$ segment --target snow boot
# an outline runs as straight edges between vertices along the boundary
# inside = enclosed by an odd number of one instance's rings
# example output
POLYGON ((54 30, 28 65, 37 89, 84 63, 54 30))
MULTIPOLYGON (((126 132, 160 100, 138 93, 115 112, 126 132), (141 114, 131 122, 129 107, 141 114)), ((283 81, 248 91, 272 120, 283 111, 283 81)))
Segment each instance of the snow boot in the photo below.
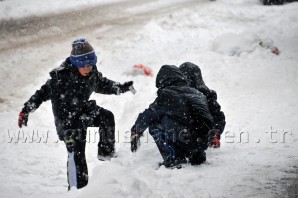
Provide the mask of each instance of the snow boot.
POLYGON ((109 160, 114 157, 116 157, 114 145, 113 143, 103 142, 99 142, 98 145, 98 159, 101 161, 105 161, 109 160))
POLYGON ((161 163, 159 163, 159 166, 165 166, 166 168, 175 169, 180 169, 184 166, 182 165, 187 163, 187 162, 186 158, 180 158, 182 159, 177 159, 173 161, 165 161, 161 163))
POLYGON ((192 152, 189 158, 189 163, 192 165, 199 165, 205 162, 206 160, 206 155, 205 151, 194 151, 196 152, 192 152))

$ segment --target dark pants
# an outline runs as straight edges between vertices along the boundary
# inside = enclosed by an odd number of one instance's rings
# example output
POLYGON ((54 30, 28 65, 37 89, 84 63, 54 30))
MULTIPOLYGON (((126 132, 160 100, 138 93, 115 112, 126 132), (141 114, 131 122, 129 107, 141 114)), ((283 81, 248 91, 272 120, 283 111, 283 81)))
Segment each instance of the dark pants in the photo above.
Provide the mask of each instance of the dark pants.
POLYGON ((114 116, 112 112, 98 106, 97 106, 91 110, 93 111, 86 112, 82 115, 80 120, 76 124, 75 129, 66 130, 65 134, 63 138, 67 148, 68 154, 67 166, 68 174, 68 180, 69 188, 73 187, 73 186, 79 189, 87 185, 88 181, 88 171, 85 154, 86 139, 86 135, 87 127, 99 127, 100 140, 98 146, 99 152, 105 154, 103 155, 108 155, 114 152, 115 134, 115 125, 114 116))
POLYGON ((91 126, 94 127, 99 127, 99 134, 100 136, 98 146, 99 154, 106 156, 111 154, 114 153, 115 135, 115 123, 114 116, 112 112, 103 108, 99 107, 95 112, 97 116, 95 118, 91 126))
MULTIPOLYGON (((85 154, 86 138, 86 133, 82 136, 84 139, 74 138, 76 139, 72 141, 69 139, 65 141, 68 153, 67 166, 67 176, 69 186, 69 190, 71 187, 75 187, 78 189, 83 187, 87 185, 88 183, 88 171, 85 154), (71 144, 70 141, 72 142, 71 144)), ((75 131, 77 130, 72 130, 75 131)))
POLYGON ((207 140, 206 136, 207 132, 203 130, 199 132, 202 134, 195 134, 184 126, 177 122, 171 119, 164 117, 161 122, 153 126, 149 127, 149 133, 152 135, 165 163, 171 165, 171 164, 182 163, 186 162, 188 157, 190 164, 200 164, 204 162, 206 158, 204 150, 206 150, 207 146, 207 140))

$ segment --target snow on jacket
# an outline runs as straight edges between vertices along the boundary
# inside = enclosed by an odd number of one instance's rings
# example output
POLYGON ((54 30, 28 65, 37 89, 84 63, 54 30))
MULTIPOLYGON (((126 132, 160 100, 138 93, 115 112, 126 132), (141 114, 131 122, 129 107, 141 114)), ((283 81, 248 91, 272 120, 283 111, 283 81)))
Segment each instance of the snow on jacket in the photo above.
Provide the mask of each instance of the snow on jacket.
POLYGON ((210 90, 205 84, 203 80, 200 68, 196 65, 192 63, 188 62, 182 64, 179 68, 186 77, 187 77, 189 85, 202 93, 206 96, 208 102, 208 106, 211 114, 212 115, 214 120, 214 124, 213 128, 215 129, 219 129, 221 134, 224 130, 226 124, 225 120, 225 116, 223 112, 221 111, 221 107, 217 101, 217 95, 215 91, 214 90, 210 90))
POLYGON ((95 65, 89 75, 85 77, 79 74, 76 67, 71 64, 68 57, 59 67, 50 72, 51 79, 47 80, 47 81, 24 105, 23 111, 29 113, 35 111, 44 101, 51 100, 52 104, 52 108, 55 120, 55 123, 58 135, 63 135, 65 130, 78 127, 79 121, 83 119, 89 119, 84 116, 95 107, 96 103, 94 100, 89 101, 89 97, 93 92, 105 94, 118 94, 119 92, 118 83, 117 83, 102 76, 95 65))
POLYGON ((140 134, 144 132, 149 126, 159 123, 164 116, 166 116, 170 119, 175 121, 178 125, 182 126, 186 129, 190 130, 192 134, 195 133, 200 133, 199 128, 203 126, 208 129, 211 129, 213 125, 213 119, 209 111, 206 98, 204 95, 197 90, 188 86, 185 78, 181 71, 175 66, 165 65, 161 67, 161 68, 157 76, 156 81, 156 86, 158 89, 157 93, 157 97, 153 103, 144 112, 140 113, 132 129, 134 131, 140 134))

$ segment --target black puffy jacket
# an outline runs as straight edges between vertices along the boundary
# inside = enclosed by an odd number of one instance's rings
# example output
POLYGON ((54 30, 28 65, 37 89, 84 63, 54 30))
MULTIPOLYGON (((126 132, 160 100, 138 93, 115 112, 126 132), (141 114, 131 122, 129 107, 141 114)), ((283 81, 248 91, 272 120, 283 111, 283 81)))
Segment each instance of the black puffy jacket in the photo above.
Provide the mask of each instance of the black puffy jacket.
POLYGON ((52 108, 55 120, 55 123, 58 135, 62 135, 66 129, 71 129, 77 127, 78 124, 83 115, 85 115, 95 107, 96 103, 94 100, 89 101, 89 97, 93 92, 105 94, 119 94, 119 84, 102 76, 95 66, 86 78, 79 73, 76 67, 72 66, 68 57, 61 65, 61 66, 51 71, 50 74, 51 78, 26 102, 22 111, 30 113, 37 109, 41 104, 41 103, 51 99, 52 104, 52 108))
POLYGON ((217 101, 217 95, 215 91, 208 88, 205 84, 203 80, 200 68, 196 65, 192 63, 188 62, 182 64, 179 68, 185 76, 187 79, 190 86, 196 89, 205 95, 207 99, 210 112, 214 120, 214 124, 213 128, 215 129, 219 129, 221 134, 223 133, 225 126, 226 122, 225 121, 225 116, 223 112, 221 111, 221 107, 217 101))
POLYGON ((140 113, 132 129, 134 131, 140 134, 144 132, 148 127, 154 124, 158 124, 161 119, 166 116, 180 125, 187 129, 193 132, 198 130, 202 126, 210 130, 214 124, 213 119, 209 111, 206 98, 204 95, 197 90, 188 86, 187 82, 184 76, 177 66, 163 65, 157 75, 156 82, 156 86, 158 89, 157 93, 157 97, 153 103, 144 112, 140 113))

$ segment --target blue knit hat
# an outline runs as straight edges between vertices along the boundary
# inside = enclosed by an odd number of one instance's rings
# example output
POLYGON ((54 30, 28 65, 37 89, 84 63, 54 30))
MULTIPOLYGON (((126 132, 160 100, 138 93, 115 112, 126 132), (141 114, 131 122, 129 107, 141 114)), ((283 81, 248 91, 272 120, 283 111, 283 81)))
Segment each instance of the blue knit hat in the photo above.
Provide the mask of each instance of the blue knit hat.
POLYGON ((72 44, 72 49, 70 57, 70 60, 71 64, 79 68, 84 68, 86 64, 92 66, 96 65, 97 59, 97 57, 95 53, 93 48, 86 39, 83 38, 75 40, 72 44))

